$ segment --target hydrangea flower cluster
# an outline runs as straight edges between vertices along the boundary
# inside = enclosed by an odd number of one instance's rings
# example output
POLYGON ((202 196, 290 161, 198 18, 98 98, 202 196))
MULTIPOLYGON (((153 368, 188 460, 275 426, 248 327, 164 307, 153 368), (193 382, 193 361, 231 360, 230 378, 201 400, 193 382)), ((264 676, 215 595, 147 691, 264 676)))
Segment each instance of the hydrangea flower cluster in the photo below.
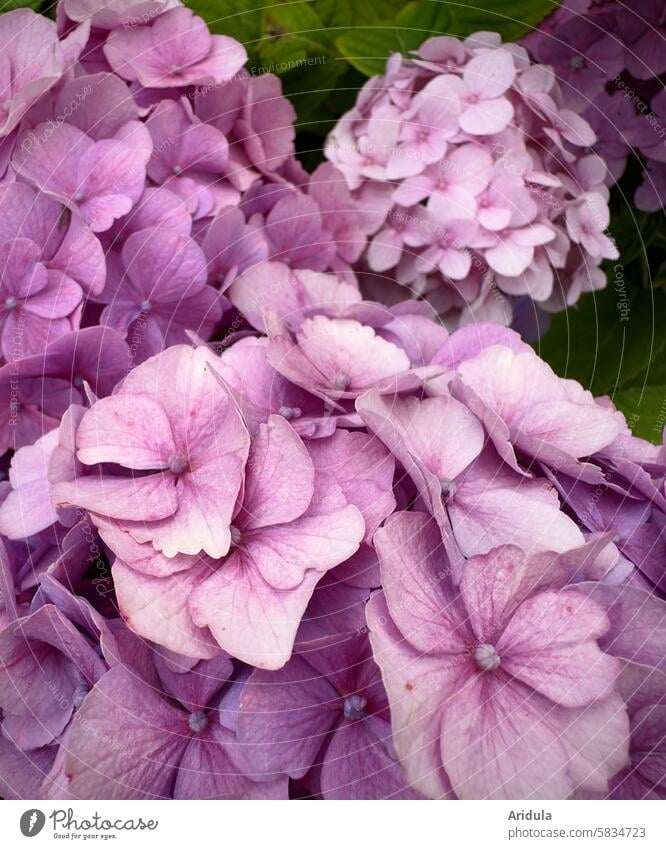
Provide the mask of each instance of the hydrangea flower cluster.
POLYGON ((330 135, 325 150, 327 157, 344 175, 348 186, 376 223, 362 266, 373 278, 373 293, 400 284, 418 296, 426 295, 452 328, 476 319, 511 324, 514 304, 528 298, 550 312, 575 303, 582 292, 603 287, 606 279, 598 266, 604 258, 618 258, 617 249, 606 232, 609 222, 606 163, 590 148, 598 140, 592 126, 570 107, 551 67, 532 63, 524 46, 502 43, 496 34, 478 33, 462 41, 451 37, 430 37, 408 61, 397 53, 388 60, 385 75, 368 80, 351 111, 342 117, 330 135))
POLYGON ((59 4, 57 24, 27 9, 0 16, 0 48, 11 72, 1 84, 4 115, 0 132, 0 356, 4 363, 42 352, 47 345, 84 326, 111 327, 130 342, 133 360, 138 363, 168 346, 186 341, 185 328, 207 339, 232 319, 224 292, 236 276, 254 263, 272 256, 297 267, 345 272, 364 247, 363 225, 341 183, 329 192, 335 169, 326 164, 308 176, 294 158, 294 111, 274 75, 251 76, 243 67, 247 53, 232 37, 210 34, 203 20, 178 3, 125 1, 113 4, 64 0, 59 4))
MULTIPOLYGON (((211 35, 200 20, 175 0, 62 0, 55 25, 24 9, 0 17, 0 41, 8 55, 0 207, 3 308, 0 439, 0 795, 28 799, 179 799, 664 798, 666 699, 666 450, 635 438, 613 404, 556 375, 513 330, 481 322, 450 332, 425 300, 368 300, 351 270, 374 232, 367 257, 379 256, 386 201, 379 180, 349 190, 330 162, 308 177, 293 158, 293 113, 274 76, 243 76, 244 48, 228 37, 211 35)), ((475 157, 488 156, 493 180, 502 175, 484 138, 456 143, 486 120, 511 121, 516 88, 473 90, 488 59, 530 86, 522 51, 488 42, 463 44, 466 71, 442 73, 442 41, 416 63, 390 66, 404 76, 404 107, 414 73, 454 86, 453 102, 421 95, 416 106, 456 133, 401 137, 403 169, 415 148, 431 157, 455 156, 466 172, 480 174, 475 157)), ((475 217, 455 217, 459 235, 482 215, 498 242, 478 249, 501 257, 505 238, 567 227, 567 251, 605 246, 603 232, 587 225, 604 204, 604 193, 550 185, 547 171, 539 171, 543 186, 572 196, 562 225, 543 213, 515 228, 500 203, 483 206, 472 191, 475 217)), ((567 128, 583 126, 567 116, 549 138, 572 168, 567 128)), ((438 247, 447 266, 463 269, 466 254, 452 243, 438 247)), ((532 95, 544 110, 549 102, 539 70, 532 95)), ((549 243, 520 244, 516 246, 538 258, 549 243)), ((469 203, 464 186, 445 202, 469 203)))
POLYGON ((663 47, 666 36, 666 10, 660 0, 640 0, 630 5, 610 0, 602 2, 563 2, 524 42, 536 60, 552 66, 559 79, 566 102, 590 123, 598 137, 593 148, 604 160, 608 168, 606 182, 610 185, 622 177, 631 153, 639 155, 643 165, 643 181, 636 191, 634 201, 638 209, 652 213, 663 209, 666 198, 666 94, 661 76, 666 72, 666 60, 663 47))
POLYGON ((0 633, 0 775, 5 796, 38 798, 475 798, 658 797, 666 790, 655 778, 663 751, 666 497, 664 451, 632 436, 614 406, 555 374, 516 333, 493 324, 477 324, 449 334, 423 303, 407 301, 391 308, 368 300, 340 276, 264 261, 235 278, 226 294, 253 329, 218 349, 201 341, 172 345, 124 373, 81 383, 80 395, 42 436, 13 453, 0 505, 3 629, 0 633))

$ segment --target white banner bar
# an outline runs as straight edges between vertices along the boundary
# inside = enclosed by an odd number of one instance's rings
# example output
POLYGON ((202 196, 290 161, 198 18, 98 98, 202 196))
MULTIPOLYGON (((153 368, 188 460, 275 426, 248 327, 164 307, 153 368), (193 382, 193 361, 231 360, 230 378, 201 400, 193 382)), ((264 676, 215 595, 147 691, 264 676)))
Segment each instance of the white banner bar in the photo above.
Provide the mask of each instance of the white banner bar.
POLYGON ((0 801, 0 846, 6 849, 72 844, 123 847, 180 847, 186 849, 201 847, 269 847, 275 849, 373 849, 379 847, 413 849, 496 849, 500 847, 530 847, 572 849, 627 847, 663 849, 666 845, 666 810, 663 802, 547 802, 531 804, 499 802, 289 802, 201 801, 59 802, 55 803, 0 801))

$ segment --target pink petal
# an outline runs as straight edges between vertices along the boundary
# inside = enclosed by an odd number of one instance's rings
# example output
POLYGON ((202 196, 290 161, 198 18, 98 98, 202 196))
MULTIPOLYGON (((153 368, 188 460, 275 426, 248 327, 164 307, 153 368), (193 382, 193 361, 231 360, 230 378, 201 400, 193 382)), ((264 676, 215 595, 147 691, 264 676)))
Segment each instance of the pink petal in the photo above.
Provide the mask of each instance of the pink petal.
POLYGON ((195 625, 189 607, 189 597, 211 575, 211 567, 205 563, 174 575, 159 578, 144 574, 132 568, 120 559, 116 559, 113 568, 113 577, 120 611, 129 628, 144 638, 173 651, 195 658, 210 658, 219 654, 219 647, 207 628, 195 625))
POLYGON ((300 584, 307 570, 317 571, 320 575, 352 556, 357 550, 364 534, 364 523, 360 513, 353 505, 345 505, 342 498, 342 507, 323 509, 323 505, 314 504, 312 509, 322 511, 318 513, 308 513, 287 524, 263 528, 251 534, 247 543, 247 550, 263 579, 277 589, 287 590, 300 584))
POLYGON ((90 465, 101 463, 116 463, 130 469, 141 470, 167 469, 171 458, 176 452, 170 423, 162 405, 148 395, 122 393, 117 395, 101 399, 86 412, 77 431, 77 456, 81 462, 90 465))
POLYGON ((428 210, 439 220, 466 218, 473 218, 477 208, 477 204, 473 194, 463 186, 452 185, 443 190, 436 190, 430 195, 427 206, 428 210))
POLYGON ((486 99, 500 97, 512 84, 516 75, 516 71, 513 59, 509 52, 501 49, 480 52, 466 64, 463 73, 463 81, 472 91, 486 99))
POLYGON ((220 569, 190 595, 189 606, 194 622, 200 627, 208 627, 222 648, 231 655, 245 662, 264 669, 279 669, 289 660, 299 624, 321 574, 314 570, 306 570, 302 583, 293 589, 277 590, 265 581, 256 567, 247 557, 232 554, 220 569), (253 623, 248 630, 247 622, 253 623))
POLYGON ((413 799, 419 796, 409 788, 403 769, 396 759, 392 744, 390 724, 376 717, 366 717, 363 722, 342 725, 336 729, 327 748, 321 775, 322 793, 325 799, 355 800, 394 799, 413 799))
POLYGON ((595 640, 608 630, 608 620, 602 608, 575 591, 545 591, 522 602, 496 645, 504 670, 564 707, 581 707, 611 694, 619 671, 618 660, 600 651, 595 640))
POLYGON ((173 706, 122 666, 116 666, 103 677, 86 699, 77 716, 77 722, 68 737, 66 746, 65 771, 69 779, 69 791, 74 798, 144 799, 169 797, 179 761, 189 739, 187 715, 173 706), (107 741, 101 748, 97 741, 97 734, 107 741), (90 734, 88 729, 95 727, 96 734, 90 734))
POLYGON ((58 440, 58 431, 54 430, 39 439, 35 444, 22 447, 13 456, 9 472, 12 490, 7 496, 0 507, 0 532, 10 539, 20 539, 29 537, 48 527, 58 520, 58 514, 51 501, 50 489, 48 477, 48 467, 51 456, 58 440))
POLYGON ((378 593, 371 598, 366 609, 371 641, 376 661, 382 672, 382 678, 390 701, 394 745, 410 785, 429 798, 452 798, 451 784, 443 769, 440 751, 441 717, 441 702, 445 693, 456 685, 459 677, 454 664, 449 665, 443 656, 428 656, 412 648, 393 625, 382 594, 378 593))
POLYGON ((215 721, 205 730, 205 736, 192 737, 181 760, 173 792, 173 799, 206 799, 243 800, 288 799, 288 779, 285 774, 278 777, 261 774, 249 774, 244 762, 245 750, 240 748, 233 733, 215 721), (241 755, 235 761, 233 754, 241 755))
POLYGON ((472 262, 472 257, 470 252, 466 250, 448 249, 443 249, 438 262, 438 266, 442 273, 454 280, 462 280, 469 274, 472 262))
POLYGON ((577 526, 560 508, 556 492, 545 489, 540 481, 521 478, 488 453, 480 457, 457 482, 457 493, 447 508, 457 542, 465 556, 484 553, 499 545, 516 545, 529 554, 546 550, 561 551, 582 545, 584 540, 577 526))
POLYGON ((464 654, 473 639, 468 629, 462 624, 461 610, 448 582, 449 566, 438 527, 426 514, 401 512, 393 515, 375 535, 374 542, 379 560, 385 599, 393 621, 412 647, 421 651, 431 653, 464 654))
POLYGON ((347 386, 337 388, 358 390, 408 370, 410 365, 407 355, 398 347, 376 335, 372 327, 347 319, 331 319, 321 314, 305 321, 296 335, 301 350, 312 364, 318 369, 327 381, 330 389, 336 389, 338 377, 342 375, 348 381, 347 386))
POLYGON ((475 104, 466 106, 460 117, 460 126, 462 130, 472 135, 484 136, 501 132, 509 125, 514 115, 514 109, 510 101, 503 97, 489 100, 482 100, 475 104))
POLYGON ((496 675, 484 677, 478 674, 467 679, 464 685, 451 692, 444 708, 441 750, 443 764, 459 799, 542 799, 565 798, 576 788, 568 773, 568 756, 560 736, 561 729, 553 729, 547 718, 548 707, 521 684, 496 675))
POLYGON ((397 265, 402 254, 402 239, 399 233, 390 228, 385 228, 376 235, 371 242, 368 248, 368 262, 372 270, 377 271, 385 271, 397 265))
POLYGON ((96 476, 82 477, 70 482, 62 482, 54 485, 52 489, 52 497, 56 506, 72 506, 81 507, 92 512, 122 520, 133 520, 137 522, 151 522, 172 515, 177 508, 178 504, 173 476, 159 473, 143 477, 131 478, 96 476))
POLYGON ((450 397, 442 396, 419 401, 415 398, 384 398, 373 390, 361 397, 357 403, 357 409, 369 429, 379 437, 403 464, 407 465, 405 450, 420 462, 441 481, 456 479, 481 451, 485 439, 482 426, 463 404, 450 397))
POLYGON ((302 515, 310 503, 314 490, 314 472, 310 458, 303 443, 291 426, 282 416, 272 415, 266 425, 260 425, 258 434, 254 438, 249 457, 243 504, 243 527, 249 530, 276 524, 288 523, 302 515))
POLYGON ((285 772, 293 778, 302 778, 311 767, 330 730, 339 718, 341 706, 339 696, 327 678, 319 674, 300 655, 295 655, 286 666, 274 673, 267 673, 260 669, 254 670, 242 692, 237 724, 238 740, 246 750, 253 767, 265 773, 285 772))
POLYGON ((523 273, 533 260, 535 250, 531 247, 519 245, 509 237, 505 236, 500 238, 498 245, 485 249, 485 257, 491 268, 500 274, 510 277, 516 277, 523 273))
POLYGON ((363 516, 365 524, 365 539, 369 540, 383 520, 393 512, 396 503, 393 493, 393 480, 395 465, 393 458, 376 439, 361 432, 351 432, 338 428, 331 437, 311 441, 308 446, 317 474, 318 488, 329 490, 339 486, 348 503, 357 507, 363 516))

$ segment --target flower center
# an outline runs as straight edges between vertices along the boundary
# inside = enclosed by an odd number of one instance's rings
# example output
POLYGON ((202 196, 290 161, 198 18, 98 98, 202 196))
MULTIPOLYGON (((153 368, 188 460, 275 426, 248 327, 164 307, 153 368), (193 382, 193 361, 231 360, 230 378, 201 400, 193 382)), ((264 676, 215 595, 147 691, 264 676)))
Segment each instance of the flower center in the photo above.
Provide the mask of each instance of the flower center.
POLYGON ((190 714, 188 718, 188 724, 191 730, 195 733, 203 732, 208 725, 208 717, 204 711, 197 711, 190 714))
POLYGON ((451 479, 443 478, 440 483, 443 500, 447 503, 451 501, 455 496, 457 491, 457 487, 455 481, 451 479))
POLYGON ((175 75, 179 75, 182 74, 182 67, 177 65, 173 64, 170 69, 171 74, 175 75))
POLYGON ((17 298, 13 296, 9 296, 5 302, 5 307, 9 310, 15 309, 18 304, 17 298))
POLYGON ((241 541, 241 532, 239 528, 231 524, 230 528, 231 546, 238 546, 241 541))
POLYGON ((85 682, 81 682, 77 687, 74 692, 72 697, 72 701, 75 708, 79 708, 83 702, 90 689, 89 685, 85 682))
POLYGON ((573 56, 570 61, 570 67, 575 70, 579 70, 582 69, 585 63, 583 57, 579 56, 573 56))
POLYGON ((189 459, 182 454, 176 453, 170 457, 168 469, 175 475, 180 475, 189 467, 189 459))
POLYGON ((363 696, 359 694, 355 694, 345 698, 343 708, 344 716, 347 720, 356 721, 363 719, 366 713, 365 709, 367 705, 367 699, 363 696))
POLYGON ((490 644, 484 644, 477 645, 473 652, 473 657, 476 664, 481 671, 485 672, 497 669, 500 665, 501 660, 494 647, 490 644))
POLYGON ((351 378, 347 374, 340 372, 335 376, 334 381, 334 387, 343 391, 347 389, 351 384, 351 378))
POLYGON ((183 170, 181 166, 177 164, 174 164, 172 168, 174 174, 179 176, 182 172, 182 170, 183 170))
POLYGON ((283 405, 278 409, 278 414, 283 417, 287 420, 291 420, 300 417, 302 412, 300 408, 296 407, 291 407, 283 405))
POLYGON ((150 301, 149 300, 145 300, 141 302, 140 306, 140 310, 145 313, 147 313, 151 311, 152 305, 150 301))

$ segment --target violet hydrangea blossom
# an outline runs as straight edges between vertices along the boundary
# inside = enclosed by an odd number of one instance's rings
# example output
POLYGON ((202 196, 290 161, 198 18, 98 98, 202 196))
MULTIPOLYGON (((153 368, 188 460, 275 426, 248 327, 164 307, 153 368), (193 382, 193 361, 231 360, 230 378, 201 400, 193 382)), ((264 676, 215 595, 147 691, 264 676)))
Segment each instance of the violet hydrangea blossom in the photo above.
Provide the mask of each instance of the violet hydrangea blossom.
POLYGON ((624 173, 630 154, 638 155, 643 165, 643 183, 635 192, 634 201, 640 210, 652 212, 662 209, 666 195, 663 173, 664 152, 663 135, 664 95, 659 80, 664 71, 663 43, 666 32, 666 18, 662 4, 655 0, 644 0, 630 7, 618 2, 588 4, 578 11, 559 6, 524 42, 530 53, 537 61, 550 64, 561 81, 565 101, 594 127, 597 137, 594 149, 610 166, 605 182, 612 186, 624 173))
POLYGON ((237 725, 238 739, 247 751, 249 761, 266 773, 280 767, 325 799, 417 798, 417 794, 408 787, 392 746, 386 696, 366 636, 348 636, 334 644, 313 649, 302 655, 295 655, 283 669, 276 673, 255 670, 242 690, 237 725))

